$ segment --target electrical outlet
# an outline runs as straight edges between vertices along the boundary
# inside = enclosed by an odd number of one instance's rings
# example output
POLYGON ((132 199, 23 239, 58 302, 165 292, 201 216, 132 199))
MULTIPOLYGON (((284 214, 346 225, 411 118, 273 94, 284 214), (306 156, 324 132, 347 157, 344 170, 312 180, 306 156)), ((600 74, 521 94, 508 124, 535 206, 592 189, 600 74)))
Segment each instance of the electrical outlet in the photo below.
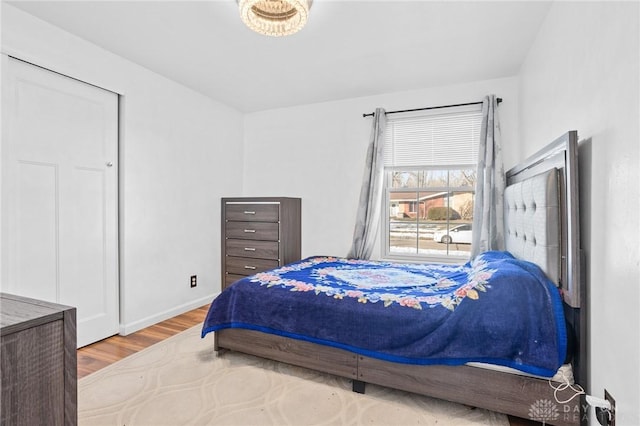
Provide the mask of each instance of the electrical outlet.
POLYGON ((194 275, 190 277, 190 287, 193 288, 197 286, 197 277, 198 276, 194 275))
POLYGON ((611 405, 611 409, 610 412, 611 414, 610 419, 609 426, 615 426, 616 424, 615 420, 616 414, 615 400, 613 398, 605 388, 604 393, 604 398, 609 401, 611 405))

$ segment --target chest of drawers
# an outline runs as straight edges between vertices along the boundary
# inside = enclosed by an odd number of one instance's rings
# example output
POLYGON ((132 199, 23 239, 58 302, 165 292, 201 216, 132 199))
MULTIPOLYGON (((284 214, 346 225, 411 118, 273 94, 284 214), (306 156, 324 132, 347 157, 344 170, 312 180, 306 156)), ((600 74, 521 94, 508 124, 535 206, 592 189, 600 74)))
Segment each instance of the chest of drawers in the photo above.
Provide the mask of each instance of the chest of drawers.
POLYGON ((257 198, 222 198, 221 203, 222 233, 222 288, 225 288, 237 280, 249 275, 300 260, 301 250, 301 202, 300 198, 278 197, 259 197, 257 198))

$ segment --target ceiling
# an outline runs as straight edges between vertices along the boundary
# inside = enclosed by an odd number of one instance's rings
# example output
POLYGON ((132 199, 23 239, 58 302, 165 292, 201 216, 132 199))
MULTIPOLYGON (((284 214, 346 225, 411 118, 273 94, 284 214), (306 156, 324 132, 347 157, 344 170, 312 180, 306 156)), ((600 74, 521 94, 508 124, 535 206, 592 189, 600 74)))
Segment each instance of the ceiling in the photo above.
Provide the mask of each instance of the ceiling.
POLYGON ((307 26, 297 34, 282 38, 272 38, 255 34, 241 23, 235 0, 189 1, 11 1, 10 4, 94 43, 108 50, 241 111, 247 112, 497 78, 516 75, 551 5, 546 1, 397 1, 314 0, 307 26))

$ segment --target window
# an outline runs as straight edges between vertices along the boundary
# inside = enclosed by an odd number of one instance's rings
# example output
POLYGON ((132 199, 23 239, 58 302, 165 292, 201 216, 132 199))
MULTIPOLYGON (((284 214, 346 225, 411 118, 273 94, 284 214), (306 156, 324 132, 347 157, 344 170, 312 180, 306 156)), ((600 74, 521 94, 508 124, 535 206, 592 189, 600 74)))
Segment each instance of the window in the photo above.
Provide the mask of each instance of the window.
POLYGON ((419 114, 404 114, 400 117, 389 116, 385 136, 385 165, 383 221, 383 236, 384 257, 455 261, 469 259, 472 237, 473 208, 479 139, 482 116, 480 104, 469 107, 424 111, 419 114))

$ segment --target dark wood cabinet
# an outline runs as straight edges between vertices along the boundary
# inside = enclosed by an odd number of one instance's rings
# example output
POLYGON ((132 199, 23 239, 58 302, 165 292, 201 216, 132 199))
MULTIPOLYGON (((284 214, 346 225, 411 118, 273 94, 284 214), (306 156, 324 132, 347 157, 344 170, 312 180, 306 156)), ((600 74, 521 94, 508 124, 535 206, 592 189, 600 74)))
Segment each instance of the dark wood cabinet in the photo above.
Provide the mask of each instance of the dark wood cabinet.
POLYGON ((301 255, 301 202, 300 198, 278 197, 260 197, 256 198, 225 198, 221 199, 222 235, 222 285, 223 289, 237 280, 255 273, 274 268, 299 260, 301 255))
POLYGON ((77 368, 76 345, 76 309, 74 308, 23 297, 0 293, 0 365, 1 398, 0 425, 77 425, 77 368))

